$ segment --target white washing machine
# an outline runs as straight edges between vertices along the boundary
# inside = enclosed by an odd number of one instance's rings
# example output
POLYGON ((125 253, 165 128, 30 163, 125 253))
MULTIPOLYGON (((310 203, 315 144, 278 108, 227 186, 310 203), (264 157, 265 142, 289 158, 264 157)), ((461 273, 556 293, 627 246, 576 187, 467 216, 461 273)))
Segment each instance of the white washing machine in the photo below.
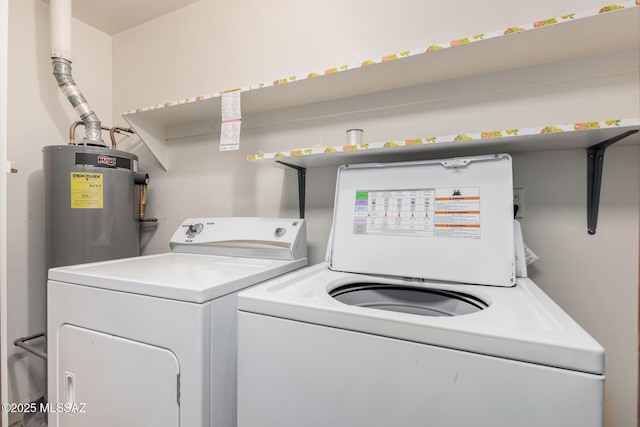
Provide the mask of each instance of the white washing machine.
POLYGON ((526 276, 521 235, 513 220, 512 167, 508 154, 431 161, 343 166, 339 167, 333 225, 326 262, 240 293, 238 305, 238 427, 416 427, 432 426, 441 427, 536 427, 601 426, 603 422, 604 349, 526 276))
POLYGON ((51 409, 48 419, 49 426, 133 427, 148 426, 231 427, 236 425, 236 303, 238 291, 307 265, 306 226, 303 219, 233 218, 197 218, 186 220, 172 236, 170 253, 56 268, 49 270, 48 295, 48 399, 51 409))

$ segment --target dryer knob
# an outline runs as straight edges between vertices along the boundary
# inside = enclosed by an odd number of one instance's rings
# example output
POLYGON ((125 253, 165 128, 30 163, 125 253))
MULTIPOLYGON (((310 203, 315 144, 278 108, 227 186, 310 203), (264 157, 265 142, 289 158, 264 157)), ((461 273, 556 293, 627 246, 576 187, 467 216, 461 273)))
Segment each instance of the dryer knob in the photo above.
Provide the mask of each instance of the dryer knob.
POLYGON ((194 237, 202 231, 203 227, 204 226, 200 223, 196 224, 193 224, 188 226, 186 233, 189 238, 193 238, 194 237))

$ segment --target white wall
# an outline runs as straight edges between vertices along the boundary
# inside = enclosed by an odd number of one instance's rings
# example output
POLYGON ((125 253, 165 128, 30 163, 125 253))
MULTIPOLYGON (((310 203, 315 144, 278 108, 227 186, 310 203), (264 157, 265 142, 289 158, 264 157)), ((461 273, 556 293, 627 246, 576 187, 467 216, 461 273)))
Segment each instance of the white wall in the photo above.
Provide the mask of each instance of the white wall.
POLYGON ((276 0, 267 6, 261 0, 239 0, 231 2, 202 0, 190 6, 141 26, 114 36, 114 64, 117 71, 114 75, 114 106, 119 113, 130 108, 146 106, 282 78, 350 63, 477 34, 562 15, 567 13, 602 7, 602 0, 574 0, 526 2, 510 2, 502 0, 441 2, 414 0, 399 0, 391 2, 378 2, 374 8, 368 0, 302 2, 293 0, 276 0))
MULTIPOLYGON (((141 156, 141 167, 151 174, 148 214, 160 218, 157 228, 148 227, 143 237, 144 253, 166 252, 168 239, 178 223, 188 216, 258 215, 297 216, 296 172, 250 164, 245 155, 317 145, 341 145, 346 129, 358 127, 365 129, 365 142, 624 117, 639 116, 638 52, 611 52, 596 57, 571 60, 519 70, 447 81, 421 87, 285 110, 246 119, 255 123, 242 129, 239 152, 218 152, 219 134, 187 138, 170 143, 171 170, 164 172, 143 145, 131 138, 124 146, 141 156), (416 97, 423 101, 416 106, 385 109, 377 113, 358 112, 371 105, 380 106, 416 97), (299 123, 284 123, 292 113, 305 118, 299 123), (328 112, 336 115, 330 119, 317 118, 328 112)), ((407 0, 377 3, 374 9, 367 0, 308 2, 281 0, 268 5, 255 0, 224 2, 203 0, 177 12, 114 36, 114 116, 125 110, 283 78, 467 36, 602 6, 602 0, 519 2, 430 2, 407 0)), ((628 427, 637 423, 638 155, 638 146, 610 148, 607 154, 598 234, 586 236, 586 155, 584 150, 514 154, 515 185, 526 188, 525 238, 543 260, 531 268, 532 278, 606 347, 607 355, 606 426, 628 427)), ((332 213, 335 168, 308 169, 307 186, 307 214, 311 262, 322 260, 332 213)))
POLYGON ((605 152, 600 209, 596 234, 591 236, 586 233, 586 154, 583 150, 531 153, 514 157, 514 186, 525 188, 525 217, 522 222, 525 241, 542 259, 531 266, 530 275, 543 289, 606 349, 606 410, 608 426, 636 426, 637 385, 638 253, 638 213, 640 186, 640 145, 630 146, 613 146, 605 152))
MULTIPOLYGON (((7 357, 8 394, 2 396, 2 402, 29 401, 41 395, 45 389, 44 375, 45 367, 44 361, 12 345, 14 339, 45 331, 46 322, 46 275, 44 261, 44 227, 42 181, 42 147, 49 145, 67 144, 70 123, 79 120, 71 105, 61 93, 53 76, 50 57, 49 18, 49 7, 40 0, 10 0, 9 4, 8 127, 8 158, 17 172, 8 176, 8 228, 6 237, 8 242, 7 299, 7 334, 3 338, 9 345, 2 357, 7 357)), ((112 114, 112 85, 111 38, 75 20, 72 27, 73 69, 74 79, 99 117, 106 125, 110 125, 112 114)))
MULTIPOLYGON (((6 221, 7 207, 6 193, 6 170, 7 126, 7 84, 8 34, 8 17, 9 11, 7 2, 0 2, 0 236, 6 236, 7 225, 6 221)), ((7 330, 6 314, 7 310, 6 285, 7 277, 6 271, 7 267, 7 242, 5 238, 0 238, 0 373, 5 373, 7 366, 6 352, 8 341, 6 340, 7 330)), ((8 393, 6 375, 0 375, 0 401, 4 402, 3 397, 8 393)), ((0 421, 0 425, 8 425, 8 414, 2 413, 0 421)))

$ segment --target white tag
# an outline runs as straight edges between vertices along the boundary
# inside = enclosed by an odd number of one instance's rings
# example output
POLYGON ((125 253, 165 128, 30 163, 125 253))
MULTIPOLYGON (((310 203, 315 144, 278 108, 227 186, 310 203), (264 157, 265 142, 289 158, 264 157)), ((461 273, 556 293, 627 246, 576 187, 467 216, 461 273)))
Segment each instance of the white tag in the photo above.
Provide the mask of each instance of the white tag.
POLYGON ((525 244, 524 248, 525 252, 526 264, 529 265, 539 260, 539 257, 525 244))
POLYGON ((241 124, 241 111, 240 90, 223 94, 221 98, 222 106, 222 117, 220 143, 220 151, 239 150, 239 143, 241 124))

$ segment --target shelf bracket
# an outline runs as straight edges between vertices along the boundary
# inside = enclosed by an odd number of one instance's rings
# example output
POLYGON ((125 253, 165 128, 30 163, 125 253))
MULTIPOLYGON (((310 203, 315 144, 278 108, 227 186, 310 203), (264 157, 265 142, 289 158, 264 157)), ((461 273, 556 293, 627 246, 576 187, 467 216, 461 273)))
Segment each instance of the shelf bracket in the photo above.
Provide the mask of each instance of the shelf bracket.
POLYGON ((300 218, 304 220, 305 214, 305 208, 306 186, 306 168, 286 163, 278 160, 276 162, 296 170, 298 174, 298 190, 299 206, 300 218))
POLYGON ((629 136, 638 132, 638 130, 631 130, 624 133, 587 148, 587 208, 588 234, 593 236, 596 232, 601 186, 605 150, 613 144, 629 136))

